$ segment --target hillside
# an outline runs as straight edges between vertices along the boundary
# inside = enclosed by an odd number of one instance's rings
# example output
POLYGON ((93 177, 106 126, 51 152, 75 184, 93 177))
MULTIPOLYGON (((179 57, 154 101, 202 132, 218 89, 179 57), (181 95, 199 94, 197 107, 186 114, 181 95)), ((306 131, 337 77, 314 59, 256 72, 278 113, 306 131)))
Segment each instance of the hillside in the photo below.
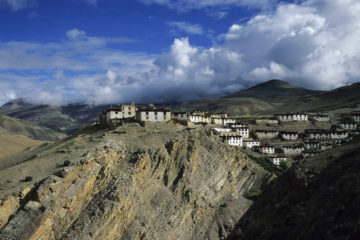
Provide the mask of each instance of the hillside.
POLYGON ((359 187, 360 183, 359 173, 360 169, 360 144, 359 139, 356 143, 326 152, 297 164, 265 190, 263 194, 256 199, 254 204, 239 222, 232 234, 226 239, 230 240, 241 239, 296 239, 359 239, 360 233, 359 219, 360 213, 360 191, 359 187))
POLYGON ((77 131, 79 126, 85 123, 89 123, 93 120, 98 118, 98 114, 104 109, 108 108, 108 106, 94 106, 90 105, 78 104, 63 106, 59 106, 41 105, 26 103, 22 99, 18 99, 7 103, 0 107, 0 114, 5 115, 19 119, 21 119, 36 125, 45 127, 61 133, 71 134, 77 131))
POLYGON ((6 157, 19 152, 30 147, 35 147, 40 145, 45 141, 53 141, 65 137, 65 135, 46 128, 37 126, 6 116, 0 115, 0 157, 6 157))
POLYGON ((209 129, 202 127, 190 130, 183 126, 168 124, 142 127, 137 124, 129 124, 110 131, 91 129, 79 135, 29 151, 0 164, 0 213, 0 239, 98 239, 220 239, 224 238, 253 202, 242 195, 252 187, 259 187, 267 182, 272 175, 251 161, 246 155, 223 143, 215 136, 211 136, 209 129))
POLYGON ((251 88, 219 98, 214 98, 182 103, 175 106, 175 110, 208 110, 211 112, 227 112, 232 115, 259 114, 269 114, 293 111, 324 111, 351 106, 355 103, 360 103, 360 83, 356 83, 352 85, 343 87, 329 91, 314 91, 295 86, 280 80, 271 80, 267 82, 259 84, 251 88))

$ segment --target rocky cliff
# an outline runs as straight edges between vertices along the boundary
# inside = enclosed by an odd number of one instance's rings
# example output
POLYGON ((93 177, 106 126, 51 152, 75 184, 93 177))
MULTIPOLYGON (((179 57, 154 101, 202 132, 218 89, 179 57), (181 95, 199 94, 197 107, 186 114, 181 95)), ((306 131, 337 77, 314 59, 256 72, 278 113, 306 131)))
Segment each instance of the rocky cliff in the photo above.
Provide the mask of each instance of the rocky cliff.
POLYGON ((242 196, 249 190, 263 186, 272 175, 249 160, 246 155, 236 149, 222 143, 205 128, 188 129, 179 125, 166 124, 144 127, 134 124, 111 130, 92 130, 75 138, 50 147, 37 153, 33 158, 18 162, 0 170, 3 174, 23 164, 32 164, 34 178, 22 180, 19 186, 13 183, 24 177, 16 176, 9 184, 2 185, 0 208, 0 239, 222 239, 226 237, 253 202, 242 196), (37 168, 41 169, 46 163, 55 166, 46 168, 50 176, 46 177, 44 171, 37 174, 37 168), (71 160, 60 164, 65 159, 71 160))

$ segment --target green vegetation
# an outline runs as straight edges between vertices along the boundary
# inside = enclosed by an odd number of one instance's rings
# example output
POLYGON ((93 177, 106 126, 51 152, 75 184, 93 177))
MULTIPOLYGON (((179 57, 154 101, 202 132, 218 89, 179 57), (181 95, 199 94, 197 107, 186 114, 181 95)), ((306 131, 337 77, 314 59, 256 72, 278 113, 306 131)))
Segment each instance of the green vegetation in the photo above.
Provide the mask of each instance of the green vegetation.
POLYGON ((274 173, 278 176, 279 176, 284 172, 282 171, 284 170, 280 169, 268 161, 267 161, 265 157, 255 157, 247 153, 247 156, 253 161, 258 164, 262 167, 267 171, 274 173))
POLYGON ((280 167, 283 169, 288 169, 289 167, 289 163, 286 161, 281 161, 280 163, 280 167))
POLYGON ((246 192, 245 192, 243 196, 246 198, 251 199, 253 199, 261 195, 262 194, 262 190, 259 188, 255 188, 250 190, 246 192))
POLYGON ((271 115, 237 115, 239 116, 235 116, 232 118, 241 119, 265 119, 270 118, 273 116, 271 115))

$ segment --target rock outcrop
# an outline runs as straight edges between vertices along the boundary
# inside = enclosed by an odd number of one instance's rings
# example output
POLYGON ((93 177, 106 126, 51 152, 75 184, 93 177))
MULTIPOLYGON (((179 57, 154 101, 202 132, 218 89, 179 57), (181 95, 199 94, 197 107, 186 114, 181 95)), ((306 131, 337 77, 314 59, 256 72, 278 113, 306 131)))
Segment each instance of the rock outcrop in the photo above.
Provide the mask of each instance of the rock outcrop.
POLYGON ((130 127, 121 127, 112 132, 100 131, 92 134, 90 139, 99 139, 104 142, 104 146, 92 150, 85 156, 33 186, 24 196, 3 201, 12 206, 12 210, 5 216, 1 217, 3 228, 0 234, 0 239, 177 239, 224 239, 234 226, 253 203, 242 195, 251 189, 261 187, 272 175, 252 162, 237 149, 220 142, 217 137, 210 135, 209 131, 202 127, 190 130, 177 126, 164 127, 156 126, 150 129, 134 125, 130 127))

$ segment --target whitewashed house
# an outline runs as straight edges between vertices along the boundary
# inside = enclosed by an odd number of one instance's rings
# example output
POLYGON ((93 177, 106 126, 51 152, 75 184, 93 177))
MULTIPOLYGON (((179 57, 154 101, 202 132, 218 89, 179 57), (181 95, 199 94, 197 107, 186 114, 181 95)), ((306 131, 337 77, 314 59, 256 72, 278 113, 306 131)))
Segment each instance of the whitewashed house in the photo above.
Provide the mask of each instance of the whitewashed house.
POLYGON ((232 130, 239 133, 239 135, 243 137, 244 138, 249 138, 249 128, 245 127, 239 127, 235 128, 232 128, 232 130))
POLYGON ((313 115, 311 118, 316 121, 322 122, 326 122, 330 121, 329 115, 325 114, 316 114, 317 115, 313 115))
POLYGON ((256 129, 255 134, 259 139, 272 139, 278 137, 279 133, 278 131, 274 130, 257 130, 256 129))
POLYGON ((331 135, 330 131, 326 130, 306 130, 306 137, 310 139, 315 139, 322 140, 331 139, 331 135))
POLYGON ((212 128, 213 132, 218 135, 222 133, 228 133, 232 132, 232 129, 230 128, 212 128))
POLYGON ((243 146, 247 149, 252 149, 254 147, 258 147, 260 146, 260 142, 259 141, 251 140, 244 140, 243 142, 243 146))
POLYGON ((275 119, 256 119, 255 122, 257 125, 266 124, 271 125, 275 125, 279 124, 279 120, 275 119))
POLYGON ((226 125, 229 127, 232 128, 247 128, 248 126, 248 124, 244 123, 231 123, 226 125))
POLYGON ((234 124, 236 123, 236 119, 234 118, 223 118, 223 125, 234 124))
POLYGON ((271 162, 273 164, 278 166, 282 163, 280 162, 286 162, 287 160, 287 158, 285 157, 279 156, 275 156, 277 157, 267 157, 267 160, 271 162))
POLYGON ((242 141, 242 137, 240 136, 221 136, 222 141, 228 144, 228 145, 242 147, 243 142, 242 141))
POLYGON ((299 121, 308 121, 308 114, 306 113, 286 113, 284 114, 277 114, 275 115, 277 119, 281 122, 299 121))
POLYGON ((348 121, 345 121, 341 123, 340 122, 339 127, 345 130, 356 130, 358 127, 357 123, 348 121))
POLYGON ((212 118, 227 118, 228 117, 227 113, 211 113, 210 116, 212 118))
POLYGON ((290 141, 293 140, 297 140, 299 135, 298 134, 297 132, 286 132, 284 131, 280 133, 281 138, 284 140, 290 141))
POLYGON ((223 118, 219 117, 221 118, 215 117, 211 117, 211 123, 213 124, 220 125, 224 125, 223 122, 223 118))
POLYGON ((136 120, 142 122, 154 122, 152 123, 166 122, 170 120, 171 118, 171 113, 170 109, 166 108, 145 107, 139 107, 138 111, 136 113, 136 120))
POLYGON ((351 118, 354 120, 352 121, 359 122, 360 122, 360 112, 354 112, 352 113, 351 114, 351 118))
POLYGON ((340 140, 348 138, 349 135, 348 132, 344 131, 334 131, 332 132, 331 133, 331 139, 338 140, 340 140))
POLYGON ((191 114, 189 116, 189 121, 190 121, 194 123, 206 123, 210 124, 211 123, 211 119, 210 116, 205 115, 191 114))
POLYGON ((274 154, 275 152, 275 147, 270 145, 263 145, 259 147, 259 151, 264 154, 274 154))
POLYGON ((282 150, 284 154, 288 156, 293 155, 299 155, 304 151, 304 147, 301 145, 295 145, 291 146, 282 146, 282 150))
POLYGON ((303 143, 305 149, 307 150, 314 149, 319 149, 321 145, 319 141, 309 140, 304 141, 304 145, 303 143))
POLYGON ((133 102, 132 104, 127 104, 117 105, 116 107, 108 109, 100 114, 100 124, 111 125, 120 120, 132 118, 135 118, 136 114, 136 106, 133 102))

